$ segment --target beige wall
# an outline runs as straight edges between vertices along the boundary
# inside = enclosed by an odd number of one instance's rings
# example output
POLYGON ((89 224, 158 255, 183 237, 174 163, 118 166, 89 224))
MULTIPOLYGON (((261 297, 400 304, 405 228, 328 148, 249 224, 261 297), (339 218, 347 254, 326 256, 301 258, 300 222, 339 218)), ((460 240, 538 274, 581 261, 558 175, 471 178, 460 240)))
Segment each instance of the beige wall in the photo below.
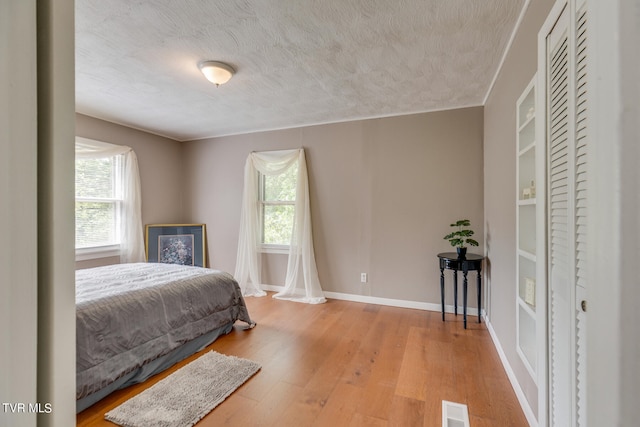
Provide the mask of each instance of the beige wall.
MULTIPOLYGON (((7 244, 0 245, 0 394, 0 402, 37 402, 37 322, 38 312, 37 227, 37 190, 38 162, 37 147, 38 127, 36 68, 37 59, 36 42, 36 1, 12 0, 0 2, 0 59, 0 100, 0 157, 0 233, 7 244)), ((0 409, 0 426, 36 426, 36 414, 15 414, 0 409)))
POLYGON ((51 405, 51 413, 29 413, 0 410, 0 426, 69 426, 75 424, 75 310, 73 256, 73 179, 74 89, 73 0, 52 1, 10 0, 0 2, 0 56, 0 128, 0 225, 6 248, 0 249, 0 398, 3 403, 51 405))
MULTIPOLYGON (((181 176, 182 172, 181 147, 179 142, 80 114, 76 114, 76 136, 132 147, 136 153, 139 165, 142 197, 142 216, 143 224, 160 223, 177 223, 183 221, 182 210, 184 183, 181 176)), ((116 263, 120 261, 119 256, 76 262, 76 268, 85 268, 116 263)))
POLYGON ((484 208, 487 255, 490 267, 487 271, 489 300, 488 305, 488 315, 506 356, 529 402, 533 412, 537 414, 537 388, 516 352, 515 283, 516 219, 515 215, 516 191, 515 165, 516 153, 516 127, 515 108, 517 100, 535 73, 537 66, 537 34, 555 1, 549 0, 531 2, 499 76, 485 105, 484 116, 484 208))
MULTIPOLYGON (((186 220, 207 223, 211 267, 233 272, 235 268, 244 163, 249 152, 304 147, 306 151, 309 173, 316 259, 322 286, 327 291, 424 302, 439 303, 439 275, 436 253, 452 250, 443 238, 452 221, 464 217, 470 219, 482 245, 483 228, 483 111, 481 107, 324 125, 187 142, 183 144, 184 177, 186 190, 184 201, 186 220), (365 286, 360 283, 360 272, 369 273, 369 281, 365 286)), ((263 267, 263 283, 283 285, 286 255, 267 255, 263 267)))
MULTIPOLYGON (((37 425, 44 427, 70 426, 75 422, 75 295, 74 272, 74 188, 74 121, 75 117, 74 42, 74 2, 70 0, 37 0, 37 77, 38 111, 37 121, 38 143, 37 165, 38 179, 38 228, 37 257, 38 288, 37 303, 38 316, 37 401, 51 404, 52 412, 38 414, 37 425)), ((19 422, 13 425, 23 425, 19 422)))

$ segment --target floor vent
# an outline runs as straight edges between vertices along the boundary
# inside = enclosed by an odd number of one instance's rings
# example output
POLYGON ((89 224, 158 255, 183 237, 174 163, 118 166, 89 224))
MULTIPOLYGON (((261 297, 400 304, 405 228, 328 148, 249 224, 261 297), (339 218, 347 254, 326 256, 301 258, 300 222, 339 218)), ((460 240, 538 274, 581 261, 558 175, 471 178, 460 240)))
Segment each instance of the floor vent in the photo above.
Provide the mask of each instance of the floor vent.
POLYGON ((467 405, 458 403, 451 402, 443 400, 442 403, 442 427, 469 427, 470 425, 467 405))

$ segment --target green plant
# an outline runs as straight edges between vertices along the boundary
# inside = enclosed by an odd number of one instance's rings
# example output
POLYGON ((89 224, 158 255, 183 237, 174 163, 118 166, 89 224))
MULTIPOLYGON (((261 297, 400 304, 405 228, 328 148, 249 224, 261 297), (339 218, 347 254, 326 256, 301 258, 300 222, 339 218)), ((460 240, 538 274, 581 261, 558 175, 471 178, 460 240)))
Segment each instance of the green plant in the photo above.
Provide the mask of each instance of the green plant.
POLYGON ((449 226, 453 227, 457 227, 458 229, 448 234, 443 238, 450 241, 451 246, 463 248, 467 244, 473 246, 477 246, 480 244, 476 241, 470 237, 474 235, 474 231, 470 229, 463 229, 463 227, 470 227, 470 221, 466 219, 462 219, 464 220, 459 220, 449 226))

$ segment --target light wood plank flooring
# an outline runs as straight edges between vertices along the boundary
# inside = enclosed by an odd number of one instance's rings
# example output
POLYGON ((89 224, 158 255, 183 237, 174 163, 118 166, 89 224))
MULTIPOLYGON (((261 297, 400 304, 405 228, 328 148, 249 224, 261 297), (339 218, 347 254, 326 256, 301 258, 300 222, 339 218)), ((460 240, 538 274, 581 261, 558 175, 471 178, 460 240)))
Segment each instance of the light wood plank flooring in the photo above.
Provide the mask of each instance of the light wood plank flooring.
MULTIPOLYGON (((441 401, 446 400, 468 404, 471 427, 520 426, 528 425, 484 324, 478 324, 476 317, 469 317, 468 329, 464 330, 461 315, 448 314, 443 324, 440 313, 333 300, 321 305, 310 305, 264 298, 246 299, 251 316, 258 324, 254 330, 243 330, 244 323, 237 323, 233 331, 204 349, 254 360, 262 364, 262 369, 199 423, 198 427, 223 426, 441 426, 441 401)), ((103 418, 106 412, 202 354, 201 352, 142 384, 118 391, 77 416, 77 426, 114 426, 103 418)))

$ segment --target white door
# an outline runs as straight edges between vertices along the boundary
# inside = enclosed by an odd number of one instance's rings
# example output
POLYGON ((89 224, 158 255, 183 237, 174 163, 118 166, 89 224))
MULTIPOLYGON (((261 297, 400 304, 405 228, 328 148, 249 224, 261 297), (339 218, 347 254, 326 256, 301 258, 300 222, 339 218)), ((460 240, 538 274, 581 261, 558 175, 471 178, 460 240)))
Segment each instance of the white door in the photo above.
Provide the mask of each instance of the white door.
POLYGON ((549 425, 561 427, 574 426, 586 426, 586 310, 587 291, 586 256, 588 173, 588 144, 586 118, 587 114, 587 16, 584 1, 565 1, 565 8, 554 8, 555 16, 550 16, 554 21, 552 30, 545 37, 544 71, 546 78, 546 115, 547 186, 548 262, 549 386, 548 395, 549 425))

